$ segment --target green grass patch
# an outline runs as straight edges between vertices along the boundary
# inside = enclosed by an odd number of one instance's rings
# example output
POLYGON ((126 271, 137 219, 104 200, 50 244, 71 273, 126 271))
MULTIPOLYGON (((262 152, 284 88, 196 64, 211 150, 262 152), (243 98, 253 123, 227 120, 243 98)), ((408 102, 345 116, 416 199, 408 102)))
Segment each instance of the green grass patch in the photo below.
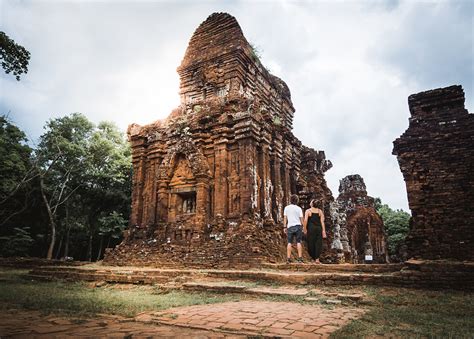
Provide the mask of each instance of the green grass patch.
POLYGON ((374 299, 374 304, 362 318, 356 320, 331 335, 335 338, 354 337, 370 337, 386 335, 397 337, 432 337, 455 338, 472 338, 474 331, 474 294, 460 291, 434 291, 393 288, 367 288, 366 292, 374 299))
POLYGON ((108 286, 97 288, 89 287, 86 283, 74 282, 40 282, 21 279, 21 274, 17 273, 17 280, 6 280, 0 281, 0 310, 15 308, 35 310, 39 310, 45 313, 59 313, 69 316, 92 316, 98 313, 115 314, 126 316, 132 316, 143 311, 164 310, 172 307, 202 304, 208 304, 228 301, 239 300, 237 295, 222 295, 206 293, 190 293, 178 291, 174 291, 167 293, 159 293, 151 286, 135 286, 125 289, 121 289, 108 286))
POLYGON ((28 270, 24 269, 8 269, 0 268, 0 282, 9 281, 17 281, 23 278, 28 272, 28 270))

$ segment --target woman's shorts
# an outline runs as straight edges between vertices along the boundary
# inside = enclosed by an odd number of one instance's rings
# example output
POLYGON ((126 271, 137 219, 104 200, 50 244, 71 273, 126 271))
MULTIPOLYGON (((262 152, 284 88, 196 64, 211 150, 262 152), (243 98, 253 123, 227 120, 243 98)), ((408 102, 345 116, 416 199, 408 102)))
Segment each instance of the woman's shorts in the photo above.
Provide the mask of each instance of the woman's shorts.
POLYGON ((301 225, 296 225, 288 228, 287 233, 288 242, 289 244, 292 243, 292 238, 295 237, 296 237, 296 241, 297 243, 301 243, 302 239, 302 234, 303 234, 301 225))

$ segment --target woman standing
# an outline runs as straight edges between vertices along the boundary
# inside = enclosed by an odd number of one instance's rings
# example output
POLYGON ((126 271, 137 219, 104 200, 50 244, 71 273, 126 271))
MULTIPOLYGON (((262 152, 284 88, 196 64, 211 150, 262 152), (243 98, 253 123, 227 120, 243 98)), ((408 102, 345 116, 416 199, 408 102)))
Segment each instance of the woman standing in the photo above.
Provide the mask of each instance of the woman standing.
POLYGON ((326 238, 326 234, 324 222, 324 214, 322 210, 316 207, 316 200, 312 199, 310 203, 310 208, 306 210, 304 220, 303 231, 307 236, 308 250, 309 254, 316 264, 320 264, 319 257, 321 253, 322 247, 322 239, 326 238))

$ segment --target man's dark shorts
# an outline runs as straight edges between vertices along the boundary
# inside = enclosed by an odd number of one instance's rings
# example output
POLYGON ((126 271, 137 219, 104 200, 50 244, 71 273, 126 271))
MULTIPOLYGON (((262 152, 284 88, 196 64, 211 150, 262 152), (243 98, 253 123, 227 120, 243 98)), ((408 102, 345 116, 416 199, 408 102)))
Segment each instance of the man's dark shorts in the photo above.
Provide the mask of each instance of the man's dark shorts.
POLYGON ((287 233, 288 242, 289 244, 292 243, 292 238, 295 237, 296 237, 296 241, 297 243, 301 243, 302 239, 302 234, 303 234, 301 225, 296 225, 288 228, 287 233))

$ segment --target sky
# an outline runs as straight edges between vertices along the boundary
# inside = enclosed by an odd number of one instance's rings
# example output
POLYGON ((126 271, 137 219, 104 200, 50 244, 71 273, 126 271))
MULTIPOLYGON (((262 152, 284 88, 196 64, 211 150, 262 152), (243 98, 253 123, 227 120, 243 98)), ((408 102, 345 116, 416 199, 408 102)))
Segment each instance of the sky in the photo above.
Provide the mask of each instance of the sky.
POLYGON ((10 120, 24 130, 33 145, 43 132, 43 127, 47 120, 80 111, 95 123, 105 120, 114 121, 124 132, 130 123, 147 124, 166 117, 179 103, 179 78, 176 72, 194 30, 213 12, 227 12, 236 17, 247 39, 258 48, 264 65, 289 85, 295 110, 293 132, 304 144, 318 150, 324 150, 333 167, 326 174, 326 180, 336 198, 338 193, 339 180, 350 174, 360 174, 364 179, 370 196, 379 197, 393 208, 409 211, 405 184, 396 159, 392 154, 393 143, 408 127, 409 113, 407 99, 410 94, 456 84, 462 85, 466 95, 466 109, 474 113, 473 1, 282 1, 83 1, 32 1, 0 0, 0 28, 31 53, 29 71, 18 83, 13 76, 0 72, 0 114, 8 114, 10 120))

